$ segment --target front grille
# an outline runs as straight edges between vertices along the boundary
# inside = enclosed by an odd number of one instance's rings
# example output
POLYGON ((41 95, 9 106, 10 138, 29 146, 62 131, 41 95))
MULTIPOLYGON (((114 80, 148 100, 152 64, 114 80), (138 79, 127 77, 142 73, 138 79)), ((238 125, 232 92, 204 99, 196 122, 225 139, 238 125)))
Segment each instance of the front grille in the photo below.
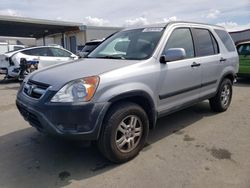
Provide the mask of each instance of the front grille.
POLYGON ((28 111, 23 107, 19 105, 17 105, 18 108, 20 112, 25 119, 26 120, 33 126, 37 128, 43 129, 42 128, 42 126, 39 120, 36 115, 28 111))
POLYGON ((46 84, 29 80, 24 86, 23 92, 30 97, 37 99, 40 99, 45 93, 49 86, 50 85, 46 84))

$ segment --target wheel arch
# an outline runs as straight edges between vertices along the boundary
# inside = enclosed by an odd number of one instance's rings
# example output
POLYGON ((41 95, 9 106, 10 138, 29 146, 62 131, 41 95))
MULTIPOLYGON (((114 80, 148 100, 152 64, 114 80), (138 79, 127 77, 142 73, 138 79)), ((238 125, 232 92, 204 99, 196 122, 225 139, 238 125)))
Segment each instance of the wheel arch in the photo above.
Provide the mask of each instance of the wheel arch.
POLYGON ((157 118, 157 114, 155 106, 153 100, 150 95, 145 92, 146 91, 139 90, 135 90, 133 91, 129 91, 118 95, 111 98, 108 102, 110 102, 111 103, 104 117, 105 120, 106 116, 113 106, 117 105, 118 103, 125 102, 132 102, 142 107, 145 111, 146 112, 149 119, 150 128, 154 128, 156 123, 157 118))
POLYGON ((221 80, 220 79, 220 83, 226 78, 228 78, 232 83, 233 85, 235 78, 236 80, 236 74, 235 74, 232 72, 226 72, 228 73, 224 73, 221 80))
POLYGON ((230 80, 232 84, 233 84, 237 76, 236 75, 233 71, 230 71, 226 72, 222 75, 220 80, 219 80, 216 92, 217 93, 220 87, 220 86, 224 79, 226 79, 226 78, 230 80))

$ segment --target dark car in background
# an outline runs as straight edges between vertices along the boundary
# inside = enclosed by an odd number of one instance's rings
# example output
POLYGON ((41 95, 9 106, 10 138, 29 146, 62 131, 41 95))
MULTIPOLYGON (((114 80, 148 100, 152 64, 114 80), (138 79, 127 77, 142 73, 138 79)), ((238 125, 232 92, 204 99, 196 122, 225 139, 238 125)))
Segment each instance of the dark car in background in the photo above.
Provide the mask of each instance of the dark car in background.
POLYGON ((80 58, 84 58, 85 57, 91 52, 99 45, 101 44, 103 40, 93 40, 95 41, 87 42, 82 48, 82 49, 77 52, 77 54, 80 58))

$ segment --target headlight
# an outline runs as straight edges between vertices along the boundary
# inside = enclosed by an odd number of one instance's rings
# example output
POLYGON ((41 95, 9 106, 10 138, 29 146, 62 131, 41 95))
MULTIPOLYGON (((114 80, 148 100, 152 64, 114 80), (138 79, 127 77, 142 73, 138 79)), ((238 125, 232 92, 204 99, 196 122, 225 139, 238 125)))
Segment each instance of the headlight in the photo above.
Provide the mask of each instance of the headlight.
POLYGON ((57 92, 53 98, 52 97, 51 102, 86 102, 91 100, 97 88, 99 81, 99 77, 95 76, 91 77, 89 77, 72 81, 67 84, 57 92))

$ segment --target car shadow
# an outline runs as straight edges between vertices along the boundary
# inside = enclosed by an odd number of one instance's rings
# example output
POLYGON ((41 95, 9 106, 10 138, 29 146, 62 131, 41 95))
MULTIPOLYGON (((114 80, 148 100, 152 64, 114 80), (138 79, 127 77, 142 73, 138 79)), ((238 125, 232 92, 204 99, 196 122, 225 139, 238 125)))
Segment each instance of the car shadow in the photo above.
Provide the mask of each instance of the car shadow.
POLYGON ((22 84, 22 82, 15 80, 0 80, 0 90, 17 90, 19 89, 21 84, 22 84))
POLYGON ((19 83, 21 82, 15 79, 6 79, 0 78, 0 85, 8 84, 15 83, 19 83))
POLYGON ((2 90, 12 90, 19 91, 17 90, 21 87, 18 85, 5 85, 5 86, 0 88, 0 92, 2 90))
MULTIPOLYGON (((111 163, 101 156, 96 147, 89 147, 83 142, 72 141, 49 137, 39 133, 33 128, 27 128, 1 136, 0 137, 0 170, 1 174, 0 179, 0 187, 34 187, 38 188, 43 187, 62 187, 70 184, 75 180, 84 180, 107 172, 120 165, 111 163)), ((150 148, 153 148, 152 144, 174 133, 178 133, 184 128, 189 126, 207 116, 216 115, 211 112, 207 102, 202 102, 190 108, 180 111, 158 120, 156 128, 150 132, 148 141, 143 151, 146 152, 150 152, 150 148)))
POLYGON ((199 103, 191 107, 174 113, 164 117, 160 118, 157 122, 156 128, 151 131, 149 135, 148 144, 154 143, 172 134, 183 134, 184 132, 182 129, 189 126, 205 117, 216 115, 216 113, 211 112, 210 107, 208 101, 204 101, 204 102, 199 103))

